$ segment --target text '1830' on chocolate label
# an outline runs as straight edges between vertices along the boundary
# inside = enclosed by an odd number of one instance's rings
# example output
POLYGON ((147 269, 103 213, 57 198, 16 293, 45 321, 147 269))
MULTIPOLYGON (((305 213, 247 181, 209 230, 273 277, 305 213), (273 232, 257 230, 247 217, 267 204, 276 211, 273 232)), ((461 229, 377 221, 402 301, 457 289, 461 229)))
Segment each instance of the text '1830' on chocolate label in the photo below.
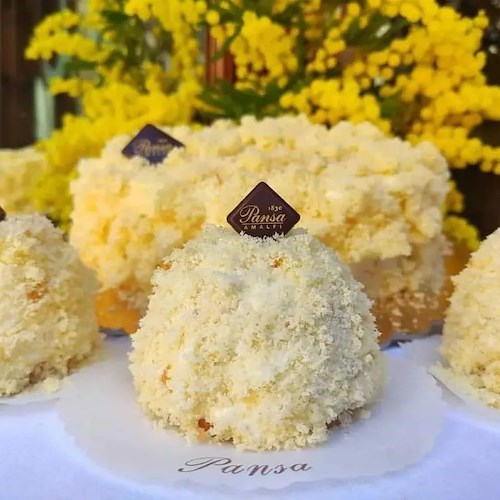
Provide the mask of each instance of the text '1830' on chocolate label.
POLYGON ((262 238, 268 236, 272 236, 276 234, 286 234, 300 220, 300 215, 282 198, 270 187, 264 182, 260 182, 227 217, 227 221, 238 233, 242 232, 249 235, 262 238))
POLYGON ((145 158, 151 164, 157 164, 162 162, 174 148, 184 147, 183 144, 164 132, 152 125, 148 124, 140 130, 136 136, 126 145, 122 152, 125 156, 129 157, 139 156, 145 158))

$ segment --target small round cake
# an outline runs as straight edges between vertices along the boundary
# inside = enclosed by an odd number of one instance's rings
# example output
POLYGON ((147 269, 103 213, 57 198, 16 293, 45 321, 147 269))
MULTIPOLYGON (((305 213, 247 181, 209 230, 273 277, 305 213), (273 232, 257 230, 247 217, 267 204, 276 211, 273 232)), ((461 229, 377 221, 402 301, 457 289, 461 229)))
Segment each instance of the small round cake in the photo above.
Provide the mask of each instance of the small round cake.
POLYGON ((455 287, 445 319, 442 348, 442 354, 449 363, 450 369, 438 368, 444 377, 450 377, 472 396, 495 408, 500 408, 500 237, 500 229, 498 229, 483 242, 478 250, 472 255, 466 268, 453 279, 455 287))
POLYGON ((39 215, 21 215, 0 220, 0 284, 2 291, 0 297, 0 396, 17 394, 31 384, 41 381, 50 376, 60 377, 69 373, 100 344, 101 340, 94 311, 94 299, 98 284, 93 272, 86 268, 80 260, 76 250, 63 240, 63 234, 44 217, 39 215))
POLYGON ((176 426, 189 440, 231 441, 238 448, 252 450, 290 449, 318 444, 326 440, 330 427, 348 422, 380 397, 384 381, 384 365, 377 341, 378 334, 370 308, 370 303, 346 265, 341 262, 333 250, 301 229, 293 230, 285 236, 258 238, 208 224, 201 235, 170 255, 153 275, 153 291, 147 312, 134 336, 130 367, 139 401, 146 413, 163 427, 176 426))

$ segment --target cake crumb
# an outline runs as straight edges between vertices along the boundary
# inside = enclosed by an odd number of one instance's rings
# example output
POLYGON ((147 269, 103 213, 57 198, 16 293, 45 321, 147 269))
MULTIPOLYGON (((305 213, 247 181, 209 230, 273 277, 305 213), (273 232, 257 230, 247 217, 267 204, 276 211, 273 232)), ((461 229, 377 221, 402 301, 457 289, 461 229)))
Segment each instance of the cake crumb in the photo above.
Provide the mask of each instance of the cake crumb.
POLYGON ((59 377, 51 376, 45 379, 41 384, 41 388, 45 391, 49 393, 53 393, 57 392, 62 388, 63 384, 63 379, 59 377))

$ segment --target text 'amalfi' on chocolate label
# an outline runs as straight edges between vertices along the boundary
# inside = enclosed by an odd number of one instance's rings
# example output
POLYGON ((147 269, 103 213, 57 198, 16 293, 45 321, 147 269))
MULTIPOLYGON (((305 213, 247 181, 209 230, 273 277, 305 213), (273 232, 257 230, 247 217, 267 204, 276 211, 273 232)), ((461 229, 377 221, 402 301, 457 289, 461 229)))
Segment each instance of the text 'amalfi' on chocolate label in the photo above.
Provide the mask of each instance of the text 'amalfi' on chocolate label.
POLYGON ((260 182, 227 217, 228 223, 239 233, 243 233, 258 237, 272 236, 276 234, 285 234, 300 220, 300 215, 282 198, 271 188, 264 182, 260 182))
POLYGON ((139 156, 145 158, 151 164, 161 163, 169 154, 175 148, 185 147, 183 144, 164 132, 149 124, 144 127, 139 132, 125 147, 122 152, 125 156, 130 157, 139 156))

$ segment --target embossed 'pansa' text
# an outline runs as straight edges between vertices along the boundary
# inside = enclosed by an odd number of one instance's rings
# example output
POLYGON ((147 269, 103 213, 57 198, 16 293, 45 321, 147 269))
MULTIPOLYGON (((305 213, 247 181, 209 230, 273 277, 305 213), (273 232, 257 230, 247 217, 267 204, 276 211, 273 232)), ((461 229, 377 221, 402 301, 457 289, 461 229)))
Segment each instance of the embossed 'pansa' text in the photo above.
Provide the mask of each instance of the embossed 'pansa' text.
POLYGON ((185 462, 184 466, 179 468, 178 471, 183 473, 200 471, 206 469, 212 469, 224 474, 244 474, 251 477, 257 475, 266 476, 272 474, 281 474, 287 472, 306 472, 312 468, 308 463, 299 463, 288 465, 280 464, 276 465, 262 464, 253 464, 249 466, 234 463, 230 458, 224 457, 201 457, 191 459, 185 462))
POLYGON ((167 140, 160 140, 158 143, 154 144, 148 139, 138 139, 133 145, 133 150, 135 155, 139 155, 147 157, 166 155, 176 147, 167 140))
POLYGON ((240 216, 239 222, 244 225, 251 224, 284 224, 286 217, 286 213, 278 213, 264 214, 260 212, 260 208, 256 205, 246 205, 242 207, 239 214, 240 216))

